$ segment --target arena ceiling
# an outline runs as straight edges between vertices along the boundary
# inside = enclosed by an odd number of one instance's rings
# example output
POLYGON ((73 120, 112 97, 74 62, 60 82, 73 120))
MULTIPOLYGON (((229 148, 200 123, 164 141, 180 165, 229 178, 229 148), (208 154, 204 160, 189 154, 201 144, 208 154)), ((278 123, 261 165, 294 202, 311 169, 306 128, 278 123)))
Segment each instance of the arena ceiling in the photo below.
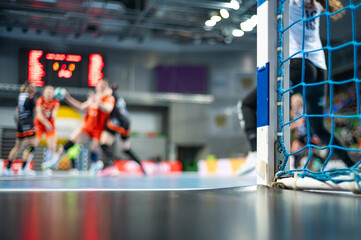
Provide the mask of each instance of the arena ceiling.
MULTIPOLYGON (((111 0, 0 0, 0 34, 1 42, 17 40, 29 40, 41 43, 55 42, 72 45, 95 45, 101 47, 136 49, 146 49, 178 52, 183 51, 233 50, 256 51, 256 27, 244 32, 243 37, 237 37, 232 33, 236 29, 240 30, 240 24, 244 23, 255 15, 257 10, 257 0, 111 0), (211 18, 221 16, 220 9, 229 13, 229 18, 222 17, 214 26, 205 26, 211 18)), ((336 22, 331 20, 330 24, 332 45, 339 45, 351 40, 355 37, 358 42, 361 38, 360 27, 356 24, 356 32, 353 34, 351 9, 347 9, 342 19, 336 22)), ((321 19, 321 37, 324 45, 328 43, 326 29, 328 19, 324 15, 321 19)), ((355 11, 355 23, 361 22, 361 12, 360 8, 355 11)), ((361 0, 353 0, 354 5, 359 5, 361 0)), ((350 1, 344 1, 344 5, 348 5, 350 1)), ((350 55, 353 49, 349 49, 350 55)))
MULTIPOLYGON (((229 44, 241 38, 234 36, 233 29, 240 29, 240 23, 245 22, 257 13, 257 0, 144 0, 27 0, 2 0, 0 4, 0 24, 10 36, 15 31, 25 36, 29 33, 37 35, 45 35, 53 37, 71 39, 92 38, 101 41, 116 41, 120 42, 132 40, 137 42, 161 40, 178 44, 207 44, 211 45, 222 44, 229 44), (219 16, 215 25, 213 20, 207 22, 214 16, 219 16), (221 8, 223 13, 221 18, 221 8), (226 19, 228 11, 229 17, 226 19)), ((255 40, 256 36, 256 27, 247 32, 241 37, 255 40)))

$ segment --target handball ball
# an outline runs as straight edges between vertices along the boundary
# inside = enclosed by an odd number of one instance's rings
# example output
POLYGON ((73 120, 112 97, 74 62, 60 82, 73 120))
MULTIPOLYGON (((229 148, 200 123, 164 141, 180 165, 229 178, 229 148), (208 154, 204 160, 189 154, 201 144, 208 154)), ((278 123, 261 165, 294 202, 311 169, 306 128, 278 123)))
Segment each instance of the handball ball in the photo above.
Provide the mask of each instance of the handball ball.
POLYGON ((66 90, 62 87, 57 87, 54 91, 54 98, 55 98, 61 101, 62 100, 64 100, 66 92, 66 90))

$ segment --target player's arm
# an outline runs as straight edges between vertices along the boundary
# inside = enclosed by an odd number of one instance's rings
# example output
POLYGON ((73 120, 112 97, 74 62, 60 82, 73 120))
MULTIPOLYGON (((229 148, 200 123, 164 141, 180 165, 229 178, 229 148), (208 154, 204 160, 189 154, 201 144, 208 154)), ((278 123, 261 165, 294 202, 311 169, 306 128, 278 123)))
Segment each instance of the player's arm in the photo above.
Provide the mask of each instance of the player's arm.
POLYGON ((40 105, 36 105, 35 109, 36 115, 39 120, 46 128, 46 129, 50 130, 52 129, 52 125, 51 124, 47 119, 42 112, 41 106, 40 105))
POLYGON ((19 108, 17 105, 14 117, 14 121, 17 123, 19 120, 19 108))
POLYGON ((92 96, 88 96, 90 97, 85 102, 81 102, 72 97, 67 91, 65 95, 65 100, 73 107, 81 111, 82 111, 89 107, 92 101, 92 96))
POLYGON ((54 119, 56 117, 58 110, 60 106, 60 104, 56 104, 52 111, 52 115, 51 115, 54 119))

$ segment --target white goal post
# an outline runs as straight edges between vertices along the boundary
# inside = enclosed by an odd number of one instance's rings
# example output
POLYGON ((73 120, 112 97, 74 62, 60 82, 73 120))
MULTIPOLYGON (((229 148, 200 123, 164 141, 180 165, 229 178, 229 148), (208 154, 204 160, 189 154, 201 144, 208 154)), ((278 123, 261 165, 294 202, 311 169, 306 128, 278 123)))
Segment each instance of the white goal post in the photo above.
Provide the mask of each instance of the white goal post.
MULTIPOLYGON (((278 124, 278 117, 277 74, 278 64, 277 57, 278 51, 282 51, 284 57, 288 57, 288 35, 284 35, 284 40, 283 49, 277 49, 278 43, 277 19, 278 0, 258 0, 257 13, 258 18, 257 29, 257 163, 256 167, 257 175, 257 183, 263 185, 268 185, 272 182, 282 163, 282 156, 279 151, 279 146, 277 134, 278 124)), ((283 136, 286 147, 289 151, 289 141, 290 137, 289 128, 285 127, 283 132, 283 136)), ((283 103, 285 109, 289 109, 289 102, 287 98, 283 103)), ((282 20, 288 22, 288 11, 286 11, 282 20)), ((284 121, 288 121, 289 116, 288 112, 284 114, 284 121)), ((288 88, 288 81, 282 81, 283 86, 288 88)), ((286 70, 283 78, 288 78, 288 70, 286 70)), ((284 69, 288 69, 287 65, 284 69)))
MULTIPOLYGON (((290 151, 291 136, 290 131, 290 105, 289 50, 289 28, 296 24, 289 24, 289 0, 258 0, 257 11, 258 18, 257 29, 257 161, 256 165, 257 177, 257 184, 281 188, 309 190, 324 190, 351 191, 355 193, 361 193, 361 161, 351 167, 324 170, 332 155, 332 149, 341 147, 332 145, 332 136, 329 144, 324 149, 328 148, 330 153, 327 159, 323 162, 320 170, 308 170, 308 163, 301 168, 289 171, 289 161, 285 164, 286 156, 296 155, 290 151)), ((335 13, 327 12, 314 17, 306 16, 296 22, 302 22, 305 30, 306 23, 323 15, 327 17, 329 31, 330 16, 335 13)), ((355 11, 361 8, 361 3, 355 5, 351 2, 341 10, 350 9, 353 16, 355 11)), ((309 139, 306 146, 309 150, 307 163, 311 158, 312 148, 321 148, 315 145, 311 145, 309 139)), ((314 117, 329 117, 329 115, 308 114, 307 118, 314 117)), ((302 54, 317 51, 324 49, 315 49, 307 50, 302 48, 302 54)), ((333 47, 328 45, 330 62, 333 47)), ((328 76, 328 80, 318 85, 332 82, 332 76, 328 76)), ((307 134, 311 135, 312 132, 308 122, 307 127, 307 134)), ((347 151, 361 151, 360 149, 342 148, 347 151)), ((312 85, 307 82, 302 82, 305 94, 305 85, 312 85)), ((355 84, 359 84, 360 79, 354 79, 355 84)), ((360 118, 359 112, 354 116, 346 116, 360 118)), ((353 40, 352 44, 361 45, 353 40)), ((307 115, 304 109, 303 118, 307 115)), ((326 11, 328 8, 328 2, 326 1, 326 11)), ((353 18, 353 25, 357 24, 353 18)), ((334 114, 333 118, 340 118, 334 114)), ((354 46, 354 51, 358 50, 354 46)))

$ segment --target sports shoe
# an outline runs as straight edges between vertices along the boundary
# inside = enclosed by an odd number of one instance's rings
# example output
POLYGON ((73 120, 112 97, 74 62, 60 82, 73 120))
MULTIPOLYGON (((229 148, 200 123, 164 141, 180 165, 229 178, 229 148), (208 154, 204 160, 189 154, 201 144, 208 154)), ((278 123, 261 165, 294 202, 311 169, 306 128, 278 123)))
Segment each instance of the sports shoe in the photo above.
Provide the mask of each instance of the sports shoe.
POLYGON ((18 176, 36 176, 36 172, 30 169, 19 169, 17 173, 18 176))
POLYGON ((106 176, 116 176, 120 175, 120 172, 116 166, 110 166, 103 169, 104 170, 99 171, 97 175, 101 177, 106 176))
POLYGON ((250 152, 247 156, 245 163, 241 165, 239 169, 238 169, 236 174, 239 176, 245 175, 255 170, 256 163, 256 159, 257 153, 255 152, 250 152))
POLYGON ((43 163, 42 164, 41 166, 42 170, 56 170, 57 166, 56 162, 52 161, 47 161, 43 163))
POLYGON ((53 172, 52 171, 51 169, 45 169, 42 171, 42 175, 47 176, 51 176, 53 172))
POLYGON ((15 174, 13 170, 11 169, 5 168, 2 173, 2 176, 14 176, 15 174))
POLYGON ((104 165, 102 161, 98 161, 94 163, 91 163, 91 165, 89 169, 89 174, 91 175, 95 175, 100 171, 103 169, 104 165))
POLYGON ((50 167, 50 162, 52 161, 45 161, 47 162, 43 162, 41 165, 41 167, 43 171, 47 170, 51 170, 50 167))

